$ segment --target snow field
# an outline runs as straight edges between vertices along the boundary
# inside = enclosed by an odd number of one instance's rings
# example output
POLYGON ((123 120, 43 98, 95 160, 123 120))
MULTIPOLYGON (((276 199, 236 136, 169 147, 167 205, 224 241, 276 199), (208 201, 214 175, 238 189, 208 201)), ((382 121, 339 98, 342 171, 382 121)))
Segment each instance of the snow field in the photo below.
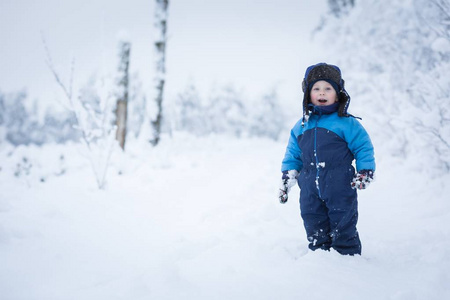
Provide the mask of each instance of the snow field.
POLYGON ((379 158, 376 181, 366 190, 359 193, 360 214, 359 229, 363 245, 363 256, 354 257, 342 256, 335 252, 309 251, 298 207, 298 186, 292 189, 288 203, 281 206, 276 198, 285 143, 260 139, 239 139, 221 137, 199 138, 176 134, 172 139, 165 139, 157 149, 131 143, 126 155, 115 154, 109 173, 107 190, 97 190, 91 170, 76 145, 21 148, 13 151, 5 146, 0 151, 2 166, 0 179, 0 299, 295 299, 308 298, 325 299, 444 299, 449 297, 448 252, 450 240, 447 228, 449 217, 447 177, 431 180, 409 170, 407 165, 385 155, 379 158), (24 155, 33 163, 29 175, 16 177, 12 174, 24 155), (62 153, 65 158, 63 168, 58 161, 62 153), (62 169, 66 170, 63 176, 53 175, 62 169), (43 183, 38 180, 47 173, 47 180, 43 183))

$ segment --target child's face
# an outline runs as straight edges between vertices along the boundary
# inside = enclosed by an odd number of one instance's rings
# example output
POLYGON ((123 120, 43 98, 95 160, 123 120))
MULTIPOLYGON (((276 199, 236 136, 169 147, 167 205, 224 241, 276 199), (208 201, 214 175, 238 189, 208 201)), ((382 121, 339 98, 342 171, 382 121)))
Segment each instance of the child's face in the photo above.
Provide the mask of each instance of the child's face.
POLYGON ((338 101, 337 95, 335 90, 331 84, 326 81, 320 80, 315 83, 311 89, 310 95, 311 101, 312 104, 316 106, 327 106, 333 104, 338 101))

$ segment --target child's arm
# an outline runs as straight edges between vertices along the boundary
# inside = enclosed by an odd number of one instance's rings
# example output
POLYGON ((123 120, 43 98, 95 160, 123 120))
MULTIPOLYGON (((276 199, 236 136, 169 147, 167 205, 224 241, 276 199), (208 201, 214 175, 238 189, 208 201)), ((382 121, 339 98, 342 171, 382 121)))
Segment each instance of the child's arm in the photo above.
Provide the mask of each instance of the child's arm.
POLYGON ((287 202, 288 198, 288 194, 291 188, 292 187, 296 184, 298 175, 298 171, 294 170, 290 170, 288 171, 283 171, 282 174, 283 172, 281 183, 279 189, 279 202, 283 204, 287 202))
POLYGON ((375 162, 374 153, 374 149, 370 138, 368 134, 364 128, 357 119, 353 118, 349 118, 350 122, 352 123, 350 129, 345 131, 345 140, 347 141, 349 149, 353 154, 355 158, 357 171, 359 172, 362 170, 371 170, 374 172, 376 167, 375 162))
POLYGON ((368 134, 362 125, 356 119, 352 119, 353 124, 352 125, 353 130, 346 132, 346 138, 349 148, 354 155, 356 162, 357 171, 351 184, 352 188, 365 189, 372 182, 374 178, 375 167, 374 149, 372 143, 368 134))
POLYGON ((295 170, 299 171, 303 167, 303 163, 301 159, 301 151, 298 145, 298 137, 301 133, 301 122, 299 121, 290 132, 290 136, 282 164, 281 171, 295 170))
POLYGON ((297 123, 292 130, 286 150, 285 156, 282 162, 282 173, 283 173, 279 190, 279 199, 280 203, 286 203, 288 199, 288 194, 292 186, 296 184, 299 170, 302 168, 303 164, 301 158, 301 151, 298 145, 297 140, 300 133, 300 123, 297 123))

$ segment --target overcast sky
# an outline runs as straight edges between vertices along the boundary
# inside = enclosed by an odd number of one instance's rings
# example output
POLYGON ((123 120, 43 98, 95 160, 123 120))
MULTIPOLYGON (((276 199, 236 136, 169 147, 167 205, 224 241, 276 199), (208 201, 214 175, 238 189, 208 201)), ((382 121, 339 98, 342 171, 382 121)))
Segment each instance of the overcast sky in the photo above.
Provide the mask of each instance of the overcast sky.
MULTIPOLYGON (((232 83, 251 94, 263 93, 273 87, 277 87, 281 95, 291 102, 300 92, 300 82, 305 68, 309 65, 323 60, 317 45, 311 43, 311 31, 319 22, 326 9, 326 1, 290 0, 263 1, 251 0, 171 0, 169 10, 169 35, 167 59, 168 82, 167 93, 172 96, 181 91, 191 81, 204 90, 213 84, 221 85, 232 83)), ((0 68, 0 89, 5 92, 26 88, 30 96, 44 102, 51 102, 59 95, 59 91, 45 63, 45 55, 42 39, 44 35, 56 67, 63 77, 69 77, 71 59, 75 57, 75 79, 82 85, 93 72, 109 72, 117 66, 117 37, 121 31, 127 33, 132 43, 131 70, 139 72, 145 87, 150 88, 152 84, 153 54, 152 42, 154 34, 153 20, 154 0, 83 0, 71 1, 49 0, 0 0, 0 35, 1 43, 0 68)))

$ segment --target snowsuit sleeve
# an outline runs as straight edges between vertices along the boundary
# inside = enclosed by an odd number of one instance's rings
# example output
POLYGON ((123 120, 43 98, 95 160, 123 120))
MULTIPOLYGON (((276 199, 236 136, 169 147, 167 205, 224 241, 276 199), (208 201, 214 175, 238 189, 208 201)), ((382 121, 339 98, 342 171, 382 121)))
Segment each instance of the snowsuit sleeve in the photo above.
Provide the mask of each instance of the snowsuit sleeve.
POLYGON ((375 171, 375 167, 374 150, 371 140, 368 134, 364 128, 358 120, 354 118, 349 118, 353 124, 349 127, 353 129, 345 131, 345 140, 347 141, 349 149, 353 154, 355 158, 357 171, 366 169, 375 171))
POLYGON ((300 171, 303 166, 303 163, 301 159, 301 151, 298 145, 298 136, 301 135, 301 121, 299 121, 293 128, 290 133, 290 137, 282 164, 281 171, 294 170, 300 171))

